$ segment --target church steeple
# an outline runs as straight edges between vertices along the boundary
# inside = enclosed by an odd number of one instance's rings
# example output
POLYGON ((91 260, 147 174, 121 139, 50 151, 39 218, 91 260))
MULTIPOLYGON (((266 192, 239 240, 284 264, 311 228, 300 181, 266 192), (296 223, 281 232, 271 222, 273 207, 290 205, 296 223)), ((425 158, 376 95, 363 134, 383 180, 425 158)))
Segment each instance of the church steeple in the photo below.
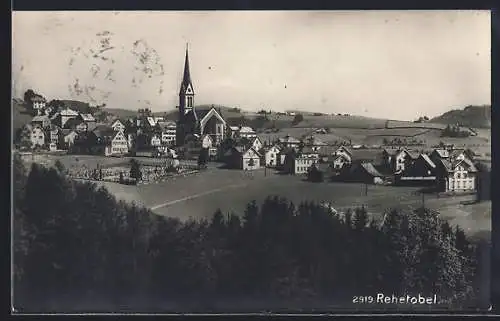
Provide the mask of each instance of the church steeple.
POLYGON ((188 49, 188 45, 186 44, 185 62, 184 67, 184 71, 183 78, 181 83, 179 95, 180 101, 179 108, 182 113, 180 114, 185 114, 192 110, 194 105, 194 91, 191 79, 190 73, 189 62, 188 49))

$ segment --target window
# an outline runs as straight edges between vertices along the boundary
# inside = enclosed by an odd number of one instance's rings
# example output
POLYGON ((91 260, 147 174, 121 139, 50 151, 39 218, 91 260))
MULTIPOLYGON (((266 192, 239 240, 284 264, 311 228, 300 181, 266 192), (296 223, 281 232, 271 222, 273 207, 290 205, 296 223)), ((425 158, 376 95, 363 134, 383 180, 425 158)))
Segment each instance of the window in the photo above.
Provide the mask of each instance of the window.
POLYGON ((187 107, 192 107, 193 103, 193 97, 187 97, 187 107))

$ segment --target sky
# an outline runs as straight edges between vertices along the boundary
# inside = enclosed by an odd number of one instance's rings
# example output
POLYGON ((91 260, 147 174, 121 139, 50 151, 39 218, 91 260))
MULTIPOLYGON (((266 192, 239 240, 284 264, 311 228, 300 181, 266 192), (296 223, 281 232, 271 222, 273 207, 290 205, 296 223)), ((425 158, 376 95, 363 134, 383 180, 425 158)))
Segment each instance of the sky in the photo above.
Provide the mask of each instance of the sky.
POLYGON ((425 115, 432 117, 452 109, 473 105, 490 104, 491 73, 490 68, 490 12, 486 11, 285 11, 111 12, 51 12, 12 12, 12 64, 13 94, 20 99, 27 89, 32 89, 49 99, 76 99, 95 104, 105 103, 110 108, 136 109, 148 107, 155 111, 164 111, 176 108, 184 64, 185 49, 188 42, 191 73, 195 94, 195 104, 218 104, 253 111, 262 109, 278 111, 295 110, 329 113, 348 113, 362 116, 409 120, 425 115))

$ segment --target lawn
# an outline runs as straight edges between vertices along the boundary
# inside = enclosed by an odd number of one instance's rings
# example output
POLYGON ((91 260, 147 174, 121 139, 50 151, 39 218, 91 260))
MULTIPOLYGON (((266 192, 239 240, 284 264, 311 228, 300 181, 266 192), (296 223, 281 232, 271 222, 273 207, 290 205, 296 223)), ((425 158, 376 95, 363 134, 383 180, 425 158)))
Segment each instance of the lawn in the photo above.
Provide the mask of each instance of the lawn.
MULTIPOLYGON (((254 172, 252 177, 240 171, 212 169, 199 175, 181 178, 173 182, 166 182, 136 187, 107 183, 103 183, 117 198, 135 202, 153 209, 158 214, 182 219, 195 218, 209 218, 219 208, 225 213, 234 212, 239 215, 243 214, 247 203, 255 199, 260 204, 269 194, 285 197, 297 204, 303 201, 326 201, 333 202, 335 208, 342 211, 350 207, 364 205, 375 219, 381 220, 385 210, 392 207, 401 208, 421 206, 422 198, 415 187, 369 186, 365 196, 365 185, 354 183, 311 183, 303 181, 301 177, 268 173, 265 177, 262 170, 254 172)), ((459 224, 471 235, 484 234, 488 236, 491 229, 491 203, 482 203, 471 205, 461 205, 462 201, 470 200, 472 196, 441 198, 437 199, 435 195, 427 195, 424 200, 426 207, 440 211, 442 216, 453 224, 459 224)))

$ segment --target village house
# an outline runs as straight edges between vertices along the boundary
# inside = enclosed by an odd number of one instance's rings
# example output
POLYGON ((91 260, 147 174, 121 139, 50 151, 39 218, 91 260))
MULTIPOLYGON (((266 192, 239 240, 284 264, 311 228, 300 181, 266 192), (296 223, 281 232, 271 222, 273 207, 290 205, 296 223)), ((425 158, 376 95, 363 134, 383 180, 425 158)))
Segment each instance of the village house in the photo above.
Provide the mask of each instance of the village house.
POLYGON ((279 143, 284 147, 294 148, 298 148, 300 146, 301 142, 300 140, 295 138, 288 135, 284 136, 286 137, 282 137, 278 139, 279 143))
MULTIPOLYGON (((162 144, 161 140, 161 136, 157 134, 153 134, 150 141, 150 146, 154 148, 160 147, 162 144)), ((123 131, 118 131, 121 132, 123 131)))
POLYGON ((49 117, 45 115, 37 115, 32 118, 31 123, 34 127, 37 127, 46 128, 50 127, 51 122, 49 117))
POLYGON ((306 137, 304 141, 305 145, 311 147, 314 151, 319 152, 320 152, 322 148, 326 147, 328 144, 325 143, 314 136, 308 136, 310 137, 306 137))
POLYGON ((79 114, 79 116, 77 118, 81 120, 85 125, 86 126, 80 126, 85 128, 85 130, 90 131, 92 131, 97 125, 97 124, 96 120, 92 114, 79 114))
POLYGON ((281 148, 277 145, 273 145, 265 151, 264 155, 265 159, 265 166, 272 167, 277 167, 279 163, 278 160, 279 154, 281 150, 281 148))
POLYGON ((238 136, 239 128, 241 127, 237 126, 229 126, 228 131, 228 136, 231 138, 237 138, 238 136))
POLYGON ((395 183, 398 185, 417 185, 424 186, 435 185, 437 182, 438 173, 438 169, 435 163, 431 160, 429 156, 425 154, 420 154, 420 156, 411 164, 407 166, 404 170, 399 173, 395 175, 395 183))
POLYGON ((67 120, 63 128, 65 129, 69 129, 74 130, 78 132, 84 132, 88 131, 88 124, 78 117, 74 118, 72 118, 67 120))
POLYGON ((123 131, 125 130, 125 126, 122 121, 121 121, 118 119, 116 119, 111 125, 114 131, 123 131))
POLYGON ((430 156, 431 160, 436 163, 441 159, 449 159, 449 151, 445 149, 434 149, 429 156, 430 156))
POLYGON ((352 159, 352 151, 348 148, 344 146, 341 146, 335 150, 333 154, 335 156, 343 155, 345 159, 349 163, 351 163, 352 159))
POLYGON ((412 152, 404 148, 399 149, 384 149, 382 152, 382 158, 384 167, 388 169, 391 173, 400 173, 403 171, 419 157, 418 153, 412 152))
POLYGON ((444 158, 439 158, 436 163, 438 170, 438 189, 445 192, 461 192, 474 191, 476 188, 476 181, 478 170, 469 158, 451 160, 444 158))
POLYGON ((252 138, 256 137, 256 133, 254 129, 248 126, 240 126, 238 130, 237 136, 243 138, 252 138))
POLYGON ((260 138, 256 136, 252 137, 249 138, 249 139, 251 146, 252 147, 257 151, 261 151, 264 145, 260 138))
POLYGON ((61 112, 56 113, 55 122, 59 127, 64 128, 67 121, 71 119, 77 118, 79 115, 79 113, 69 108, 66 108, 60 111, 61 112))
POLYGON ((41 148, 45 146, 46 144, 46 135, 44 131, 41 127, 37 126, 33 126, 31 130, 30 136, 30 140, 32 145, 32 148, 41 148))
POLYGON ((111 140, 106 141, 105 156, 124 155, 128 154, 129 150, 128 146, 128 142, 123 132, 121 131, 116 131, 112 130, 114 131, 114 135, 111 140))
POLYGON ((61 130, 63 137, 64 145, 66 149, 71 149, 74 145, 75 141, 78 136, 78 133, 74 130, 67 129, 63 129, 61 130))
POLYGON ((310 147, 304 147, 300 152, 296 153, 289 153, 285 159, 284 169, 283 167, 284 172, 291 174, 297 175, 306 174, 311 166, 319 162, 319 154, 310 147))
POLYGON ((341 180, 349 182, 355 182, 369 184, 382 184, 384 181, 384 175, 380 173, 377 169, 373 164, 369 162, 359 161, 354 161, 351 165, 342 172, 341 176, 341 180))
POLYGON ((158 123, 161 128, 161 137, 162 143, 166 145, 173 146, 176 144, 176 124, 173 122, 160 122, 158 123))
POLYGON ((62 149, 63 145, 63 134, 61 128, 57 127, 59 126, 51 125, 50 129, 49 130, 50 140, 50 144, 54 144, 55 145, 57 149, 62 149))
POLYGON ((235 146, 231 148, 224 154, 226 161, 227 166, 230 168, 245 170, 252 170, 259 169, 261 165, 260 163, 261 157, 260 153, 251 147, 247 149, 242 146, 235 146))
POLYGON ((41 115, 43 114, 46 107, 46 100, 43 96, 36 94, 36 95, 32 97, 30 101, 33 109, 36 113, 36 115, 41 115))
POLYGON ((351 160, 349 156, 344 153, 340 153, 331 157, 331 166, 333 170, 338 172, 344 168, 344 166, 348 166, 351 164, 351 160))

